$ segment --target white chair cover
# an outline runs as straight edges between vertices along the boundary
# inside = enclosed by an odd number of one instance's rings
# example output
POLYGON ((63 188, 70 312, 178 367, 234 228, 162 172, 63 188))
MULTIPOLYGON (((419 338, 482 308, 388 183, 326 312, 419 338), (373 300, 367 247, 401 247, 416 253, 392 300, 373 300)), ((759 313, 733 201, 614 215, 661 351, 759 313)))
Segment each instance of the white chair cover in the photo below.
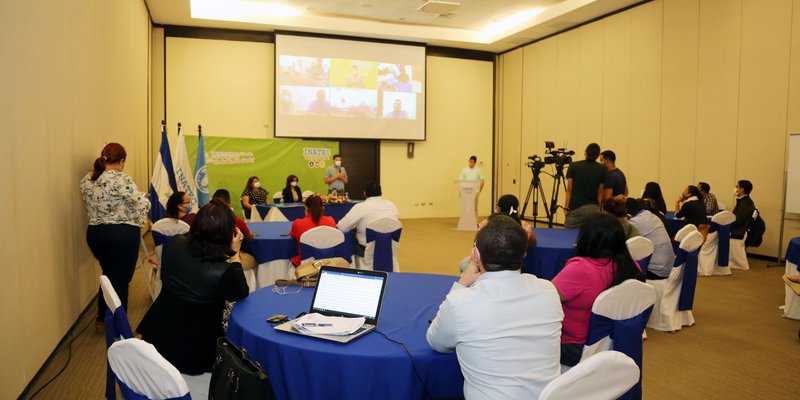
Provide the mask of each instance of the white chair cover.
MULTIPOLYGON (((161 242, 165 239, 169 240, 176 235, 182 235, 190 231, 190 225, 183 221, 169 218, 163 218, 151 226, 151 233, 155 247, 155 252, 157 264, 157 268, 146 271, 144 264, 142 267, 147 288, 151 295, 152 300, 156 299, 162 287, 160 275, 160 268, 162 264, 162 258, 164 243, 161 242)), ((142 239, 142 247, 146 249, 145 241, 142 239)))
POLYGON ((539 400, 570 400, 581 399, 604 400, 613 400, 625 393, 639 381, 640 372, 638 367, 631 358, 622 353, 614 351, 605 351, 582 361, 565 373, 550 382, 543 390, 539 396, 539 400))
MULTIPOLYGON (((794 319, 800 320, 800 298, 788 285, 784 285, 785 289, 785 298, 784 317, 794 319)), ((797 265, 786 259, 786 264, 785 273, 788 275, 796 275, 800 272, 797 265)))
POLYGON ((718 207, 718 209, 722 211, 727 210, 726 206, 723 202, 717 201, 718 207))
MULTIPOLYGON (((719 230, 708 234, 706 241, 701 247, 698 259, 698 276, 723 275, 731 275, 729 260, 728 265, 720 266, 718 258, 719 244, 719 230)), ((728 227, 736 220, 735 215, 728 211, 720 211, 712 217, 711 221, 721 226, 728 227)), ((724 233, 729 236, 729 229, 725 227, 724 233)))
POLYGON ((282 202, 282 197, 283 199, 282 192, 277 192, 273 197, 273 203, 277 204, 278 203, 282 202))
POLYGON ((315 194, 315 192, 308 190, 307 190, 302 193, 302 197, 304 201, 309 197, 315 194))
POLYGON ((112 314, 122 305, 120 300, 110 281, 107 276, 101 274, 100 279, 100 284, 104 299, 109 310, 112 314))
MULTIPOLYGON (((694 318, 691 310, 683 311, 678 311, 678 303, 679 303, 684 271, 684 263, 673 268, 668 278, 661 280, 648 280, 647 282, 655 289, 657 294, 655 306, 648 322, 647 327, 661 331, 672 332, 679 330, 684 326, 690 326, 694 324, 694 318)), ((681 243, 679 247, 688 252, 696 251, 703 244, 703 235, 698 231, 694 231, 691 235, 687 235, 681 243)))
POLYGON ((133 391, 150 399, 168 399, 185 397, 189 392, 188 386, 178 370, 161 355, 157 351, 154 346, 140 339, 132 338, 115 342, 108 350, 108 361, 118 380, 133 391))
POLYGON ((264 217, 264 222, 288 222, 288 220, 282 212, 276 207, 271 207, 268 212, 265 218, 264 217))
MULTIPOLYGON (((734 269, 749 270, 749 263, 747 257, 746 248, 744 244, 748 234, 746 232, 744 238, 740 239, 731 239, 730 248, 729 266, 734 269)), ((753 212, 752 218, 755 219, 758 215, 758 209, 753 212)))
MULTIPOLYGON (((391 218, 379 218, 368 223, 366 228, 382 233, 391 233, 403 228, 402 225, 398 220, 391 218)), ((375 248, 376 242, 372 241, 367 243, 365 247, 365 253, 363 258, 363 262, 359 260, 358 268, 362 269, 373 270, 375 248)), ((398 255, 399 242, 393 239, 391 244, 392 250, 392 272, 399 272, 398 255)))
MULTIPOLYGON (((324 226, 318 226, 307 231, 301 235, 300 240, 301 250, 304 244, 305 245, 318 249, 325 249, 332 248, 341 244, 345 241, 344 233, 335 228, 324 226)), ((300 262, 304 262, 315 259, 314 257, 307 257, 300 262)))
POLYGON ((652 255, 654 251, 654 246, 652 242, 648 239, 642 236, 637 236, 627 240, 626 243, 629 252, 634 260, 641 260, 652 255))
POLYGON ((209 372, 200 375, 193 375, 181 374, 189 389, 189 393, 191 394, 191 400, 207 400, 209 396, 211 373, 209 372))
POLYGON ((697 228, 694 224, 688 224, 683 227, 677 232, 676 233, 674 239, 676 242, 680 242, 687 236, 691 233, 699 230, 697 228))

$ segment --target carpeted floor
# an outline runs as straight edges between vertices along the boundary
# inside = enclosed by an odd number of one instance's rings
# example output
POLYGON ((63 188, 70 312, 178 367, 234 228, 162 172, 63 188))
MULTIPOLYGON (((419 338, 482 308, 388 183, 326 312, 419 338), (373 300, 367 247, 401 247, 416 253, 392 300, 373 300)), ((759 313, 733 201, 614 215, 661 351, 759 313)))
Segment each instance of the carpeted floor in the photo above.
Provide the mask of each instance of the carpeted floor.
MULTIPOLYGON (((644 371, 643 386, 645 399, 769 399, 800 399, 800 380, 797 373, 800 362, 799 321, 782 318, 778 306, 783 303, 784 285, 781 279, 783 267, 766 268, 767 262, 750 259, 751 271, 734 271, 733 276, 699 278, 694 308, 696 325, 673 334, 647 330, 648 337, 644 344, 644 371)), ((402 271, 457 275, 459 261, 468 255, 473 242, 474 232, 455 231, 456 219, 421 219, 403 221, 404 225, 399 256, 402 271)), ((59 377, 35 397, 42 399, 101 399, 104 388, 105 360, 104 337, 94 331, 92 312, 78 324, 80 329, 87 327, 73 341, 69 365, 59 377)), ((129 315, 132 325, 136 326, 151 303, 143 283, 141 271, 137 270, 131 285, 129 315)), ((60 351, 29 394, 28 398, 63 367, 68 360, 69 350, 60 351)))

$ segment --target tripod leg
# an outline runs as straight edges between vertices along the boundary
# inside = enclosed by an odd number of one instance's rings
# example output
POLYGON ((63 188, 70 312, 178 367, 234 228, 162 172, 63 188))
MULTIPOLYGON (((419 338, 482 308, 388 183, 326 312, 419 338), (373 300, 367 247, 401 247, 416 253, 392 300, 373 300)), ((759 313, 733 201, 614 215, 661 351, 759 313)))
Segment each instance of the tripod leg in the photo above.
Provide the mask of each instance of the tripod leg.
MULTIPOLYGON (((520 213, 520 218, 523 218, 533 191, 535 182, 535 178, 533 178, 529 187, 528 190, 524 203, 523 207, 520 213)), ((536 211, 534 211, 534 216, 536 213, 536 211)), ((536 205, 533 206, 536 207, 536 205)))

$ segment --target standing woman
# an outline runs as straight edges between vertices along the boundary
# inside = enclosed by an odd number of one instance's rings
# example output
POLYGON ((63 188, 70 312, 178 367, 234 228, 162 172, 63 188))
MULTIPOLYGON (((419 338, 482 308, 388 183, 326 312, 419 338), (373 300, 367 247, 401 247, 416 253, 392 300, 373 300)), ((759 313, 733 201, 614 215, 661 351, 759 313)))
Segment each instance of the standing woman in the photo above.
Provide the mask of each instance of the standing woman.
POLYGON ((298 184, 299 178, 295 175, 289 175, 286 180, 286 185, 282 192, 282 203, 303 202, 302 192, 298 184))
POLYGON ((251 176, 248 180, 246 186, 241 195, 241 201, 245 214, 246 219, 250 219, 251 213, 254 209, 255 205, 260 204, 268 204, 268 192, 261 188, 261 184, 259 178, 256 176, 251 176))
MULTIPOLYGON (((107 276, 120 299, 124 309, 127 311, 128 287, 133 274, 138 256, 140 239, 140 227, 145 224, 150 205, 147 194, 139 191, 132 178, 123 172, 127 154, 123 146, 117 143, 109 143, 103 149, 99 158, 95 160, 93 168, 80 182, 81 193, 88 212, 89 224, 87 231, 87 243, 95 258, 99 261, 103 274, 107 276)), ((98 297, 98 309, 96 331, 101 332, 103 328, 103 321, 107 307, 101 292, 98 297)))

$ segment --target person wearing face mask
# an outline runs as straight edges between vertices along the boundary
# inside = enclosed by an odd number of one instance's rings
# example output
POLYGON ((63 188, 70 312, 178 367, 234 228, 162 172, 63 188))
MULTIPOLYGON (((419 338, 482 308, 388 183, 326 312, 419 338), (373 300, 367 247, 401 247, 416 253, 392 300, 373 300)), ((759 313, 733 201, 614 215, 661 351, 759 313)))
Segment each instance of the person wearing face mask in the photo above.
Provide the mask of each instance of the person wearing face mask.
MULTIPOLYGON (((133 275, 139 253, 140 237, 140 228, 147 222, 147 214, 151 205, 146 193, 139 191, 133 179, 123 172, 127 155, 123 146, 117 143, 109 143, 103 149, 100 156, 94 162, 93 168, 80 182, 81 195, 88 213, 87 243, 92 253, 99 263, 103 273, 108 277, 122 304, 123 308, 127 311, 128 287, 133 275)), ((103 321, 107 308, 101 291, 98 297, 98 309, 95 328, 99 332, 103 332, 103 321)))
POLYGON ((706 210, 702 195, 697 187, 693 185, 688 185, 677 199, 675 205, 675 218, 683 218, 689 223, 699 226, 704 224, 708 224, 706 213, 706 210))
POLYGON ((280 102, 279 102, 281 114, 295 114, 296 110, 292 97, 292 93, 287 89, 283 89, 281 92, 280 102))
POLYGON ((178 207, 179 210, 180 220, 191 226, 193 220, 196 215, 193 211, 193 206, 188 195, 184 193, 184 194, 178 207))
POLYGON ((241 195, 241 203, 243 207, 246 219, 250 219, 252 211, 255 211, 255 205, 262 204, 269 204, 268 194, 270 194, 265 190, 261 188, 261 182, 257 176, 251 176, 248 180, 246 186, 241 195))
POLYGON ((188 203, 188 209, 191 210, 191 204, 186 193, 178 191, 172 194, 168 199, 166 206, 165 217, 159 220, 152 225, 151 230, 158 233, 168 236, 172 236, 184 234, 190 230, 190 224, 180 219, 186 215, 186 203, 188 203))
POLYGON ((335 190, 337 194, 343 194, 345 191, 345 185, 349 182, 347 173, 345 169, 342 165, 342 157, 338 154, 333 155, 334 165, 326 169, 324 175, 324 181, 328 186, 328 194, 332 193, 335 190))
POLYGON ((282 192, 282 203, 294 203, 303 201, 302 194, 302 189, 298 186, 299 178, 295 175, 289 175, 286 179, 286 185, 282 192))
POLYGON ((735 186, 734 193, 736 196, 736 203, 733 212, 736 217, 736 221, 731 226, 731 238, 738 239, 743 239, 748 227, 748 224, 751 219, 756 208, 753 201, 749 195, 754 187, 749 180, 739 180, 735 186))

